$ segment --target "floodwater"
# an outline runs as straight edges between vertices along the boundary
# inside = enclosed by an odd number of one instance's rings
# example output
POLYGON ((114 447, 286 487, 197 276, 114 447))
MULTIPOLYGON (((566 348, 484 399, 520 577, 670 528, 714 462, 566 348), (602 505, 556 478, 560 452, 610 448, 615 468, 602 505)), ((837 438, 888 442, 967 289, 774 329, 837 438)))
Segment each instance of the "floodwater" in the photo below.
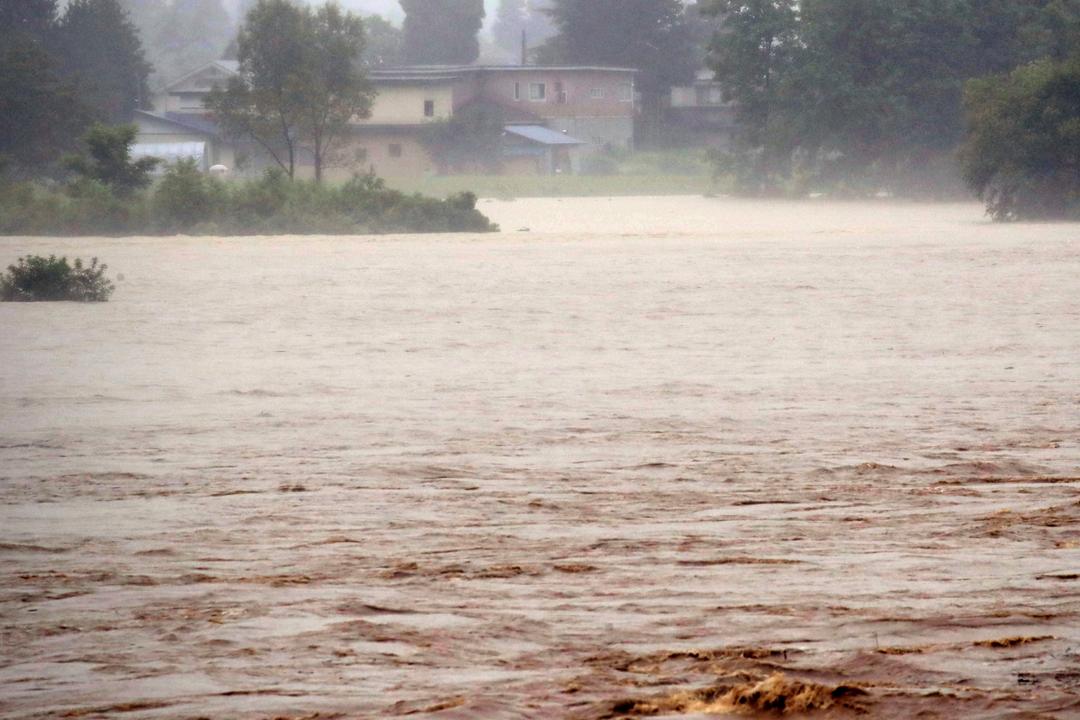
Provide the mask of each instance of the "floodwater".
POLYGON ((505 228, 498 235, 358 238, 0 239, 0 262, 31 252, 101 257, 122 280, 108 305, 0 304, 0 714, 5 718, 633 718, 814 711, 814 717, 1077 718, 1080 714, 1080 229, 1075 225, 990 225, 975 205, 759 203, 703 198, 488 201, 480 206, 505 228))

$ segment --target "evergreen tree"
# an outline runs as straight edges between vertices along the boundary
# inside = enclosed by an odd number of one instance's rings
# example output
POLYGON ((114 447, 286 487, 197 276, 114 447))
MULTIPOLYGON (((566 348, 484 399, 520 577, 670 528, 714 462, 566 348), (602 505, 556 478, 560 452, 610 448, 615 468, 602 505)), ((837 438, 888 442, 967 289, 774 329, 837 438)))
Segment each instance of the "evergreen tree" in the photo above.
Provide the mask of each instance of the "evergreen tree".
POLYGON ((44 41, 50 36, 57 18, 57 0, 3 0, 0 4, 0 43, 13 42, 18 37, 28 37, 37 41, 44 41))
POLYGON ((135 109, 141 106, 148 94, 147 81, 151 68, 145 59, 137 31, 117 0, 72 0, 56 29, 56 50, 62 71, 78 88, 80 97, 94 116, 99 120, 115 123, 127 121, 135 109))
POLYGON ((639 69, 637 85, 642 92, 655 97, 665 94, 673 85, 690 79, 695 71, 694 50, 682 0, 553 0, 549 14, 558 33, 545 44, 539 54, 541 61, 548 64, 576 64, 614 66, 639 69))
POLYGON ((482 27, 485 10, 483 0, 399 0, 406 14, 403 29, 403 58, 406 63, 427 65, 438 64, 470 64, 479 57, 480 50, 478 34, 482 27))
POLYGON ((33 176, 47 173, 62 153, 74 149, 79 133, 86 123, 85 114, 72 85, 60 77, 53 57, 26 33, 16 37, 6 38, 0 44, 0 163, 8 164, 10 172, 18 176, 33 176))

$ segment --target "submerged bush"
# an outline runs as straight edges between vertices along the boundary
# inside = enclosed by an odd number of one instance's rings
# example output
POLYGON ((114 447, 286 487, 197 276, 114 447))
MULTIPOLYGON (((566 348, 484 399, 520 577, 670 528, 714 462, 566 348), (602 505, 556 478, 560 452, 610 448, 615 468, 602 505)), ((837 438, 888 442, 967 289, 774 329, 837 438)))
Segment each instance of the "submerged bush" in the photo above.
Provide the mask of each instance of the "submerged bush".
POLYGON ((0 301, 58 301, 103 302, 109 300, 115 286, 105 277, 106 265, 99 265, 97 258, 93 258, 89 266, 84 266, 81 259, 76 258, 72 267, 65 257, 57 258, 52 255, 47 258, 42 256, 20 257, 17 264, 9 266, 7 273, 0 277, 0 301))

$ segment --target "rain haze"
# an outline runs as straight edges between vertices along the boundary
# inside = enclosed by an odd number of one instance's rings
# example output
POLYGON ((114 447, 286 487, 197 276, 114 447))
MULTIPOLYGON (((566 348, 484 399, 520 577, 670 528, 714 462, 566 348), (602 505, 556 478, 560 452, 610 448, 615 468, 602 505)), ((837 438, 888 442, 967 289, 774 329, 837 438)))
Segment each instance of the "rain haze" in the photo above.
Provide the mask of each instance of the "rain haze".
POLYGON ((0 712, 0 719, 186 720, 760 718, 1080 718, 1080 46, 1080 0, 848 2, 844 0, 350 0, 339 5, 268 0, 11 0, 0 4, 0 712))

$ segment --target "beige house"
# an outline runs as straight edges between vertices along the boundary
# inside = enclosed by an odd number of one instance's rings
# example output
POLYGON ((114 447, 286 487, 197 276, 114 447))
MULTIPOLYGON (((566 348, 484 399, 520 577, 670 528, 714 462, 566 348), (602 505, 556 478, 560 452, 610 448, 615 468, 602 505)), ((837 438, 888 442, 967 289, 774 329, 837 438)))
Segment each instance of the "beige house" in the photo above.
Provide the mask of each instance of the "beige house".
MULTIPOLYGON (((481 104, 497 109, 505 121, 502 173, 542 174, 578 171, 584 158, 606 147, 632 147, 636 107, 633 69, 593 67, 483 66, 416 66, 374 70, 369 76, 377 92, 370 117, 354 121, 324 171, 329 179, 342 179, 371 170, 384 177, 413 177, 436 173, 439 169, 421 140, 425 126, 481 104)), ((223 137, 206 112, 203 102, 210 90, 237 73, 236 63, 218 60, 167 85, 155 98, 155 113, 137 113, 139 152, 163 157, 181 156, 200 144, 202 166, 225 165, 235 174, 259 174, 270 162, 257 148, 239 146, 223 137)), ((303 152, 300 161, 300 175, 310 174, 310 159, 303 152)))

